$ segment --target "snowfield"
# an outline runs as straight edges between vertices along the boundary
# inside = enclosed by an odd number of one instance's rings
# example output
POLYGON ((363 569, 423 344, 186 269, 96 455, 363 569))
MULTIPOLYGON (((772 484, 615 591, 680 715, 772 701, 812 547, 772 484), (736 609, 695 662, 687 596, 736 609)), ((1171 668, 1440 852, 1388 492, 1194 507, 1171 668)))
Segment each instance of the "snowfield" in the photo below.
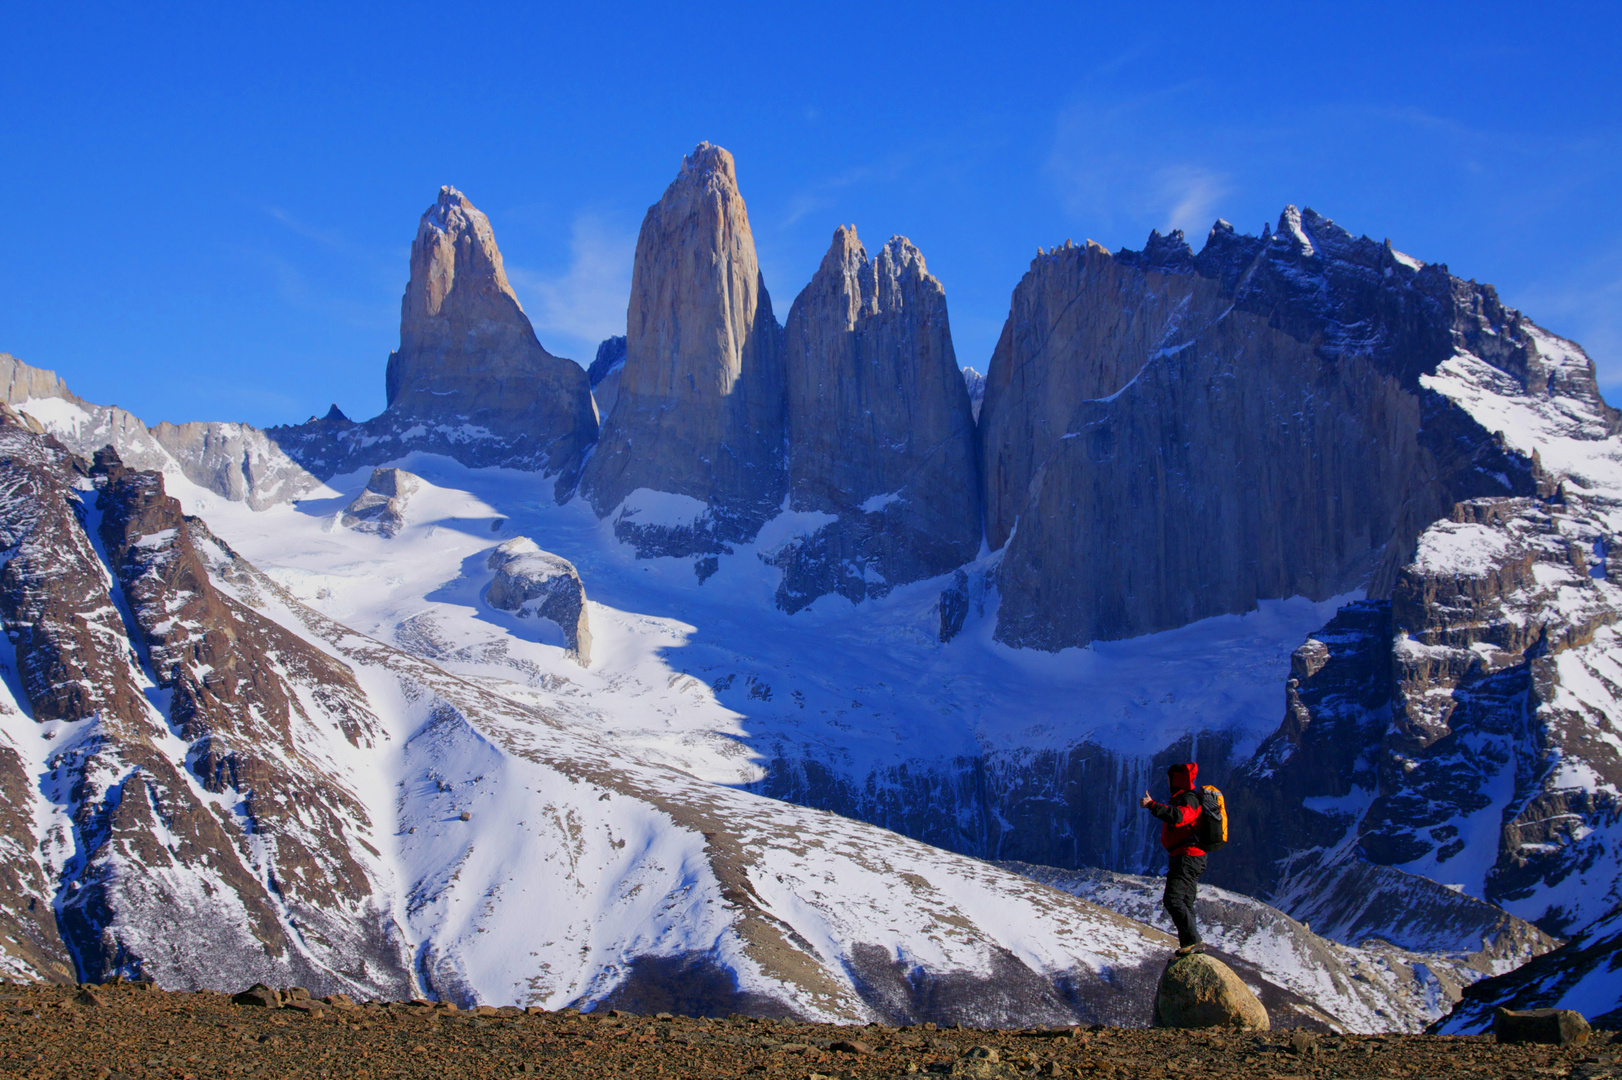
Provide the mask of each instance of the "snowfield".
MULTIPOLYGON (((340 840, 373 891, 330 918, 365 922, 402 957, 414 990, 466 1002, 642 1007, 681 988, 689 1010, 790 1012, 821 1019, 935 1019, 985 1023, 1143 1022, 1168 937, 1143 923, 1161 919, 1148 880, 1020 875, 854 820, 757 793, 784 759, 815 762, 877 799, 905 797, 906 774, 998 754, 1029 772, 1080 746, 1113 754, 1124 790, 1161 783, 1149 761, 1173 746, 1241 762, 1279 728, 1292 652, 1361 592, 1313 602, 1298 597, 1139 638, 1044 653, 994 642, 999 554, 856 605, 832 593, 790 616, 777 608, 775 555, 832 519, 787 509, 719 559, 638 558, 615 525, 686 527, 705 522, 711 508, 691 497, 639 489, 601 521, 581 497, 557 505, 554 477, 413 452, 386 463, 421 477, 396 535, 343 525, 344 511, 367 485, 370 467, 319 484, 244 430, 220 428, 245 468, 262 467, 283 496, 241 499, 204 484, 127 413, 48 397, 20 407, 84 453, 104 439, 128 445, 216 538, 203 552, 215 587, 352 670, 368 711, 362 738, 314 685, 281 671, 304 698, 288 769, 310 768, 355 805, 340 840), (590 662, 570 652, 556 624, 490 606, 491 552, 520 537, 575 566, 586 593, 590 662), (943 591, 968 598, 963 631, 941 642, 943 591)), ((1622 450, 1595 433, 1603 415, 1574 398, 1523 393, 1505 373, 1463 352, 1420 380, 1566 480, 1575 506, 1562 526, 1591 556, 1591 569, 1534 566, 1537 602, 1572 623, 1596 619, 1596 590, 1609 598, 1608 538, 1622 530, 1622 450)), ((1234 925, 1220 943, 1330 1023, 1353 1030, 1412 1029, 1436 1019, 1489 962, 1449 945, 1427 954, 1380 944, 1328 942, 1265 904, 1214 890, 1234 925)), ((1613 757, 1622 752, 1615 629, 1604 624, 1561 656, 1549 716, 1613 757)), ((1465 856, 1424 855, 1401 868, 1484 899, 1508 808, 1525 795, 1509 769, 1482 786, 1489 804, 1459 822, 1465 856)), ((1440 521, 1419 538, 1415 566, 1472 580, 1498 574, 1520 549, 1507 525, 1440 521)), ((0 706, 0 736, 34 776, 49 777, 62 752, 93 740, 97 723, 36 726, 11 686, 0 706)), ((1585 924, 1613 910, 1622 839, 1611 820, 1569 840, 1585 901, 1561 894, 1585 924)), ((31 805, 37 873, 52 879, 76 858, 69 795, 45 781, 31 805)), ((342 985, 383 985, 387 958, 355 972, 288 906, 278 917, 304 964, 342 985)), ((1159 862, 1152 825, 1126 800, 1108 830, 1116 863, 1137 870, 1159 862)), ((1564 751, 1542 764, 1544 792, 1616 792, 1588 754, 1564 751)), ((165 720, 166 699, 149 671, 131 671, 152 704, 153 739, 182 766, 194 751, 165 720)), ((1536 352, 1551 387, 1587 363, 1576 348, 1539 331, 1536 352)), ((277 893, 275 844, 255 838, 241 869, 277 893)), ((202 877, 162 883, 202 907, 226 888, 202 877)), ((1471 735, 1460 749, 1481 759, 1510 760, 1505 745, 1471 735)), ((332 840, 294 806, 288 819, 307 847, 332 840)), ((1352 819, 1367 811, 1374 793, 1359 789, 1330 806, 1352 819)), ((228 818, 242 808, 194 783, 191 797, 228 818)), ((1556 894, 1540 886, 1510 910, 1536 917, 1556 894)), ((143 536, 137 546, 160 554, 176 541, 172 529, 143 536)), ((1444 650, 1402 639, 1398 656, 1444 650)))

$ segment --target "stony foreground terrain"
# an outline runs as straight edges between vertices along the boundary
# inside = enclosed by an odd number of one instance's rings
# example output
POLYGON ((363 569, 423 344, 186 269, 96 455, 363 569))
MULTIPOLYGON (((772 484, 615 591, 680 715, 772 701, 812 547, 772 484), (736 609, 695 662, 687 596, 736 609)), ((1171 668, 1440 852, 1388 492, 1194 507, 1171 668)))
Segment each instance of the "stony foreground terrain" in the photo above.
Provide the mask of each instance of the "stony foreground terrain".
POLYGON ((1621 1074, 1608 1032, 1599 1032, 1583 1047, 1496 1046, 1489 1037, 1391 1036, 1321 1036, 1287 1031, 1256 1035, 1114 1029, 938 1030, 935 1025, 846 1027, 754 1018, 710 1019, 622 1014, 588 1015, 483 1007, 467 1012, 423 1002, 357 1005, 304 1002, 302 1008, 271 1009, 238 1005, 219 992, 169 993, 138 984, 77 988, 0 984, 0 1077, 58 1078, 380 1077, 840 1077, 861 1078, 935 1072, 959 1077, 1070 1076, 1127 1077, 1292 1077, 1481 1076, 1485 1077, 1612 1076, 1621 1074))

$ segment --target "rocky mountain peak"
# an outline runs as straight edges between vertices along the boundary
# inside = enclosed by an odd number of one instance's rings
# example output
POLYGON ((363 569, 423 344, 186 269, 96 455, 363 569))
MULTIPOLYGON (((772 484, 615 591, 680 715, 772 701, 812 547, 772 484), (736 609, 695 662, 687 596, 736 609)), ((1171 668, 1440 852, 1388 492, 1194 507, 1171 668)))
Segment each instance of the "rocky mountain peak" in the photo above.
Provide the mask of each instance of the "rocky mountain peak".
MULTIPOLYGON (((1309 257, 1315 254, 1316 250, 1312 240, 1303 227, 1303 218, 1301 212, 1293 205, 1287 205, 1281 213, 1275 235, 1286 242, 1293 243, 1299 255, 1309 257)), ((1309 208, 1307 214, 1314 218, 1318 217, 1309 208)))
POLYGON ((410 252, 410 278, 401 307, 401 353, 423 344, 431 345, 444 334, 442 323, 477 315, 496 323, 511 324, 518 337, 535 335, 506 275, 489 221, 457 188, 448 185, 440 187, 440 199, 423 213, 410 252), (457 295, 453 310, 445 310, 453 292, 457 295))
POLYGON ((696 532, 684 523, 680 542, 639 532, 639 546, 668 553, 714 550, 727 539, 749 538, 781 504, 783 489, 782 447, 783 393, 780 333, 758 265, 746 208, 737 187, 733 159, 724 149, 702 142, 643 220, 634 261, 623 368, 612 412, 581 485, 599 514, 613 513, 635 491, 644 490, 695 499, 707 506, 707 524, 696 532))
POLYGON ((1176 228, 1163 237, 1158 231, 1152 231, 1142 254, 1144 265, 1152 268, 1176 272, 1189 272, 1195 269, 1195 258, 1182 230, 1176 228))
POLYGON ((691 154, 684 157, 680 174, 677 182, 713 186, 719 190, 730 190, 734 195, 737 190, 736 168, 734 158, 726 149, 702 140, 691 154))
POLYGON ((944 288, 927 270, 922 254, 906 237, 892 237, 871 260, 852 226, 838 227, 816 275, 794 302, 783 334, 788 391, 789 488, 792 508, 836 515, 836 520, 777 554, 786 574, 777 603, 790 611, 835 590, 853 600, 886 592, 892 586, 942 573, 973 558, 980 541, 978 490, 974 480, 972 405, 951 344, 944 288))
POLYGON ((386 380, 389 413, 400 419, 438 422, 458 428, 470 424, 472 438, 522 437, 539 454, 541 467, 560 474, 560 486, 571 490, 582 456, 596 436, 597 421, 584 369, 543 349, 509 282, 488 218, 454 187, 444 186, 435 203, 423 213, 411 251, 410 277, 402 303, 400 347, 389 359, 386 380))
POLYGON ((872 305, 874 311, 900 311, 905 304, 905 296, 907 288, 918 287, 939 291, 944 298, 944 290, 939 281, 929 274, 923 255, 906 237, 897 235, 890 238, 880 250, 872 265, 874 284, 872 305))

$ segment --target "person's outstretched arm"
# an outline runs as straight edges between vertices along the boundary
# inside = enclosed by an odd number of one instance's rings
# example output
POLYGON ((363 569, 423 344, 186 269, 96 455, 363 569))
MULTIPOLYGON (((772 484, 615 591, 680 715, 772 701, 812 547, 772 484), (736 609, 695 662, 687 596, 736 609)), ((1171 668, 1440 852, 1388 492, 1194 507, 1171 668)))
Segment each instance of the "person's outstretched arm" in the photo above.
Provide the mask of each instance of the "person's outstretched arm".
POLYGON ((1190 805, 1180 801, 1169 805, 1157 802, 1146 792, 1139 804, 1147 809, 1157 818, 1175 827, 1190 826, 1199 812, 1198 804, 1190 805))

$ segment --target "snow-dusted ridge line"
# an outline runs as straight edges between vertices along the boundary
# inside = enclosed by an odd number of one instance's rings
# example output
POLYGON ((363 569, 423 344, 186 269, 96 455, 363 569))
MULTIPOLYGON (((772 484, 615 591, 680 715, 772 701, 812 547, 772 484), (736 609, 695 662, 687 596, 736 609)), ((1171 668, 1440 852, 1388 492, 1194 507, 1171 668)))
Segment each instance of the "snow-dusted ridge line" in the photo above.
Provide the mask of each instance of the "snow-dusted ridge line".
MULTIPOLYGON (((291 602, 269 579, 237 569, 234 586, 240 597, 294 630, 302 628, 360 667, 381 668, 438 702, 435 716, 405 743, 426 739, 486 747, 484 767, 514 771, 522 759, 550 776, 546 793, 553 823, 565 822, 566 854, 578 863, 604 850, 623 851, 627 836, 642 836, 641 852, 663 850, 653 836, 692 838, 661 857, 682 867, 676 879, 654 870, 660 886, 651 895, 675 904, 634 922, 634 937, 602 946, 596 967, 623 968, 642 955, 714 953, 739 970, 740 990, 780 995, 784 965, 806 975, 826 968, 849 948, 853 932, 893 938, 895 924, 925 927, 975 926, 1007 904, 1011 877, 866 826, 697 781, 686 773, 619 763, 613 752, 556 721, 364 638, 291 602), (632 821, 571 825, 567 799, 579 824, 604 813, 590 802, 631 802, 632 821), (723 906, 721 899, 741 910, 737 926, 702 908, 723 906), (899 876, 914 881, 915 894, 900 903, 894 883, 899 876), (821 956, 793 944, 794 938, 824 945, 821 956), (473 703, 479 726, 468 722, 468 705, 449 706, 452 699, 473 703), (602 847, 591 843, 593 827, 604 829, 602 847), (945 869, 951 884, 927 883, 945 869), (893 929, 876 932, 873 923, 889 923, 893 929), (857 885, 871 876, 870 891, 857 885), (783 885, 792 876, 802 888, 783 885), (651 811, 664 822, 643 819, 651 811)), ((1053 944, 1074 938, 1076 914, 1067 903, 1038 917, 1045 933, 1013 935, 1014 956, 1041 971, 1138 961, 1143 957, 1142 930, 1092 909, 1093 941, 1075 954, 1053 944)), ((476 911, 457 937, 456 959, 441 934, 431 949, 433 970, 482 998, 490 994, 478 961, 512 953, 511 928, 491 947, 470 944, 469 930, 484 929, 476 911)), ((899 953, 930 969, 987 974, 988 958, 973 932, 956 944, 936 930, 899 947, 899 953)), ((866 1015, 861 1000, 849 981, 824 970, 797 1000, 828 1016, 866 1015)), ((487 801, 526 784, 511 776, 468 802, 473 821, 485 818, 487 801)), ((601 978, 587 968, 576 981, 541 999, 553 1003, 575 1000, 601 978)), ((627 868, 603 867, 613 881, 649 874, 649 857, 627 868)), ((453 860, 467 876, 479 837, 453 860)), ((442 903, 440 920, 468 901, 464 895, 442 903)), ((432 756, 436 763, 465 752, 446 748, 432 756)), ((535 889, 509 880, 485 889, 535 889)), ((426 882, 408 871, 414 895, 426 882)), ((425 820, 412 807, 401 820, 425 820)))

